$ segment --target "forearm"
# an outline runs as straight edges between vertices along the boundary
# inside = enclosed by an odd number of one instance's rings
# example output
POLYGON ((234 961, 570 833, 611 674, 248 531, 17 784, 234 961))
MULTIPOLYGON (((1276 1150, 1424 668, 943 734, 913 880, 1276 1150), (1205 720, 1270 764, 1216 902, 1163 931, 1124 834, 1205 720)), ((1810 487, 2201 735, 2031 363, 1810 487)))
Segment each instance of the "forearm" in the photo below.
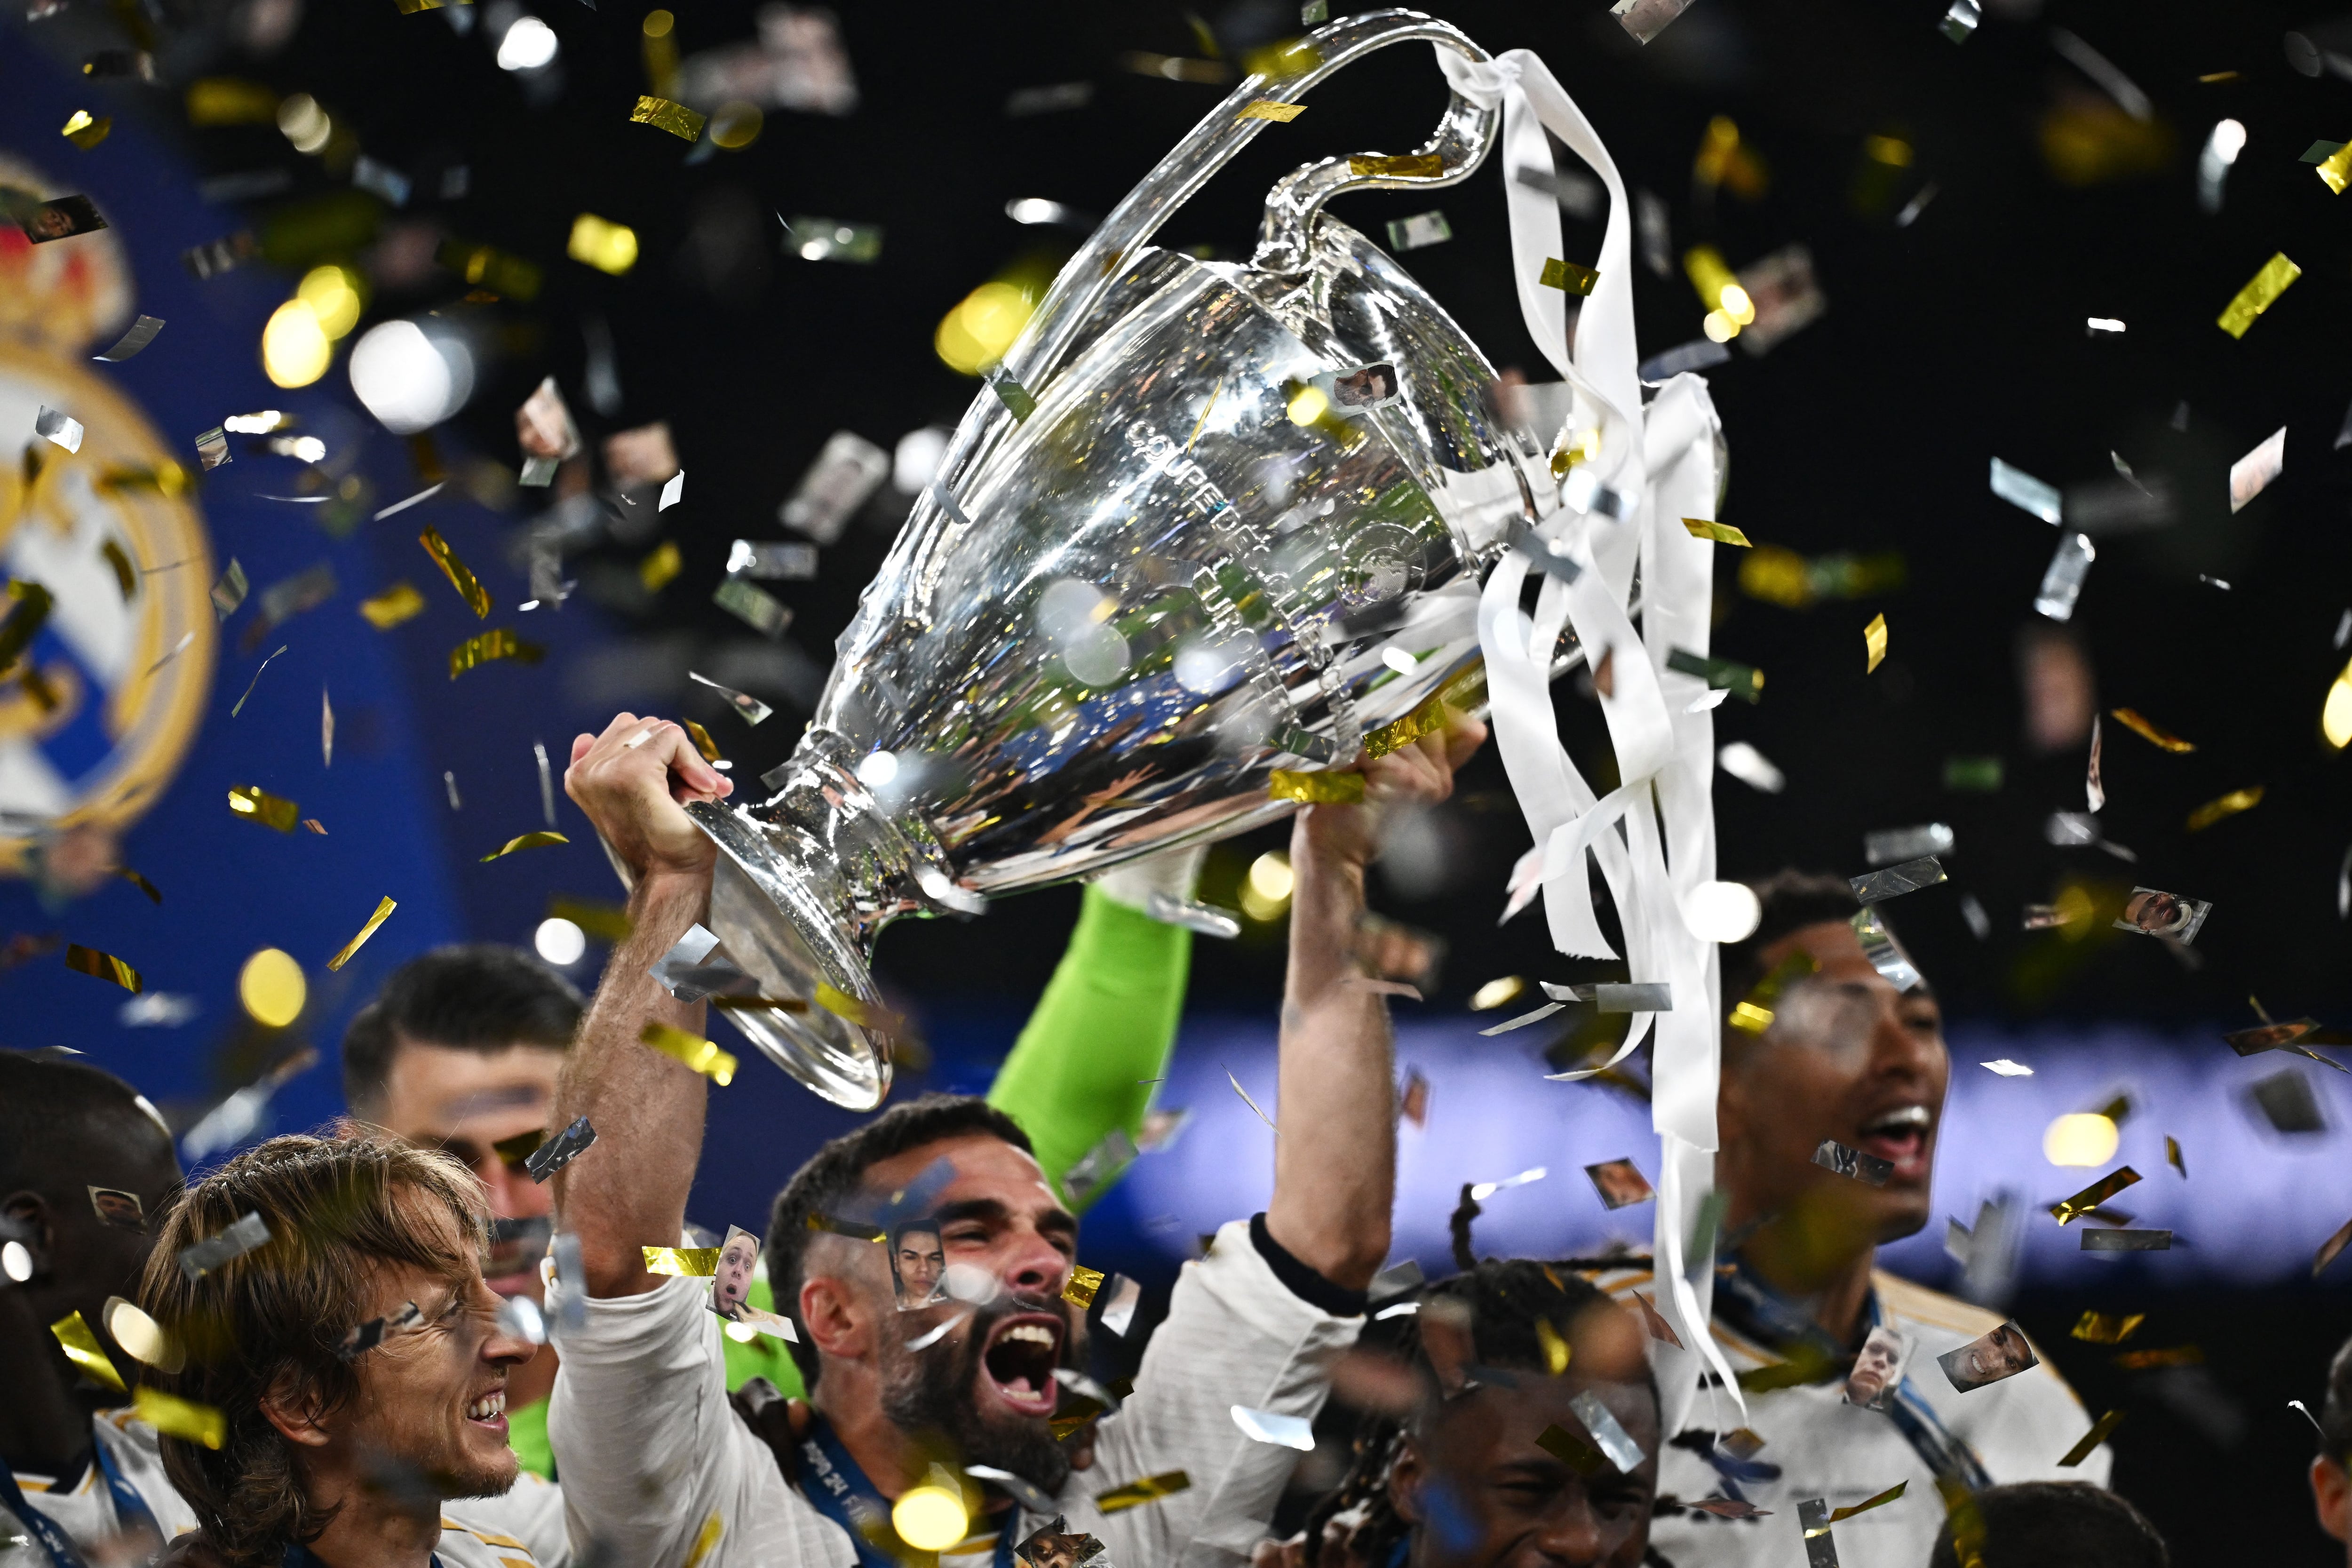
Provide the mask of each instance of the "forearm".
POLYGON ((1365 907, 1363 864, 1318 847, 1302 817, 1292 839, 1294 881, 1288 971, 1281 1025, 1275 1188, 1267 1211, 1267 1229, 1283 1247, 1336 1284, 1353 1289, 1368 1286, 1388 1249, 1394 1175, 1395 1112, 1391 1035, 1383 995, 1360 984, 1350 953, 1355 926, 1365 907))
POLYGON ((1153 1081, 1163 1075, 1180 1020, 1189 965, 1192 932, 1154 920, 1090 888, 1068 950, 988 1094, 989 1101, 1021 1122, 1049 1180, 1056 1183, 1116 1128, 1136 1135, 1152 1097, 1153 1081))
POLYGON ((559 1130, 584 1114, 597 1131, 596 1146, 554 1177, 559 1227, 579 1236, 589 1295, 601 1298, 638 1294, 660 1283, 642 1268, 642 1246, 675 1244, 684 1222, 686 1202, 697 1165, 706 1111, 707 1087, 701 1076, 677 1060, 639 1043, 646 1024, 657 1021, 698 1036, 706 1028, 706 1006, 677 1003, 648 972, 709 909, 709 877, 676 875, 643 878, 630 899, 631 933, 614 951, 559 1081, 553 1124, 559 1130))

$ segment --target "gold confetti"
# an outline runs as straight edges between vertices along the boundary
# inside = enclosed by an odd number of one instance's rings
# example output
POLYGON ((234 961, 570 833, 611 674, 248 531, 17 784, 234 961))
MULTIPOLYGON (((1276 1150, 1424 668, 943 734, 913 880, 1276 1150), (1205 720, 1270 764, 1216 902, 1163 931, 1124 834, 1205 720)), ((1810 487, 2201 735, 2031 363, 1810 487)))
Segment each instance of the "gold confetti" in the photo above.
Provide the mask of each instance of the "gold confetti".
POLYGON ((449 656, 450 678, 453 681, 461 673, 490 661, 503 659, 529 665, 538 664, 544 658, 544 648, 540 645, 518 639, 510 628, 501 627, 473 637, 452 649, 449 656))
POLYGON ((2260 803, 2264 795, 2264 786, 2257 785, 2233 791, 2200 806, 2190 813, 2186 820, 2187 831, 2200 831, 2227 817, 2250 809, 2260 803))
POLYGON ((1769 1029, 1775 1016, 1773 1011, 1747 1001, 1742 1001, 1734 1006, 1727 1020, 1731 1026, 1747 1033, 1760 1036, 1769 1029))
POLYGON ((1523 977, 1517 975, 1506 975, 1485 983, 1475 991, 1468 1004, 1473 1011, 1493 1010, 1510 1003, 1525 992, 1526 983, 1523 977))
POLYGON ((137 1415, 161 1433, 199 1444, 215 1450, 221 1448, 226 1434, 226 1416, 218 1409, 178 1397, 143 1384, 132 1395, 137 1415))
POLYGON ((2071 1337, 2091 1343, 2112 1344, 2123 1342, 2145 1321, 2145 1314, 2116 1315, 2086 1310, 2070 1331, 2071 1337))
POLYGON ((359 611, 377 630, 388 630, 422 613, 425 606, 422 595, 404 579, 380 594, 359 603, 359 611))
POLYGON ((614 276, 624 276, 633 268, 639 256, 639 240, 635 231, 627 226, 607 220, 596 215, 583 212, 576 216, 568 241, 567 254, 571 258, 614 276))
POLYGON ((682 554, 675 541, 666 541, 641 561, 637 569, 640 583, 647 593, 656 593, 677 576, 682 569, 682 554))
POLYGON ((1839 1508, 1829 1513, 1828 1523, 1833 1524, 1898 1500, 1904 1496, 1907 1488, 1907 1479, 1858 1504, 1839 1508))
POLYGON ((68 968, 101 980, 110 981, 135 994, 143 991, 143 982, 140 973, 121 960, 110 954, 78 944, 68 944, 65 961, 68 968))
POLYGON ((2187 1180, 2187 1173, 2180 1145, 2175 1138, 2168 1134, 2165 1139, 2168 1162, 2178 1171, 2183 1179, 2187 1180))
POLYGON ((739 1064, 737 1058, 719 1048, 714 1042, 654 1020, 646 1023, 639 1036, 640 1042, 672 1058, 695 1071, 709 1077, 722 1087, 730 1084, 739 1064))
POLYGON ((696 1541, 684 1563, 682 1568, 696 1568, 718 1543, 724 1532, 724 1521, 720 1512, 715 1510, 705 1520, 696 1541))
POLYGON ((705 760, 715 764, 725 761, 708 731, 696 721, 686 719, 683 722, 691 739, 705 760))
POLYGON ((2316 165, 2315 173, 2334 194, 2341 195, 2352 180, 2352 142, 2337 150, 2316 165))
POLYGON ((1439 153, 1384 156, 1379 155, 1351 155, 1349 160, 1351 174, 1360 177, 1437 177, 1444 172, 1444 159, 1439 153))
POLYGON ((1408 714, 1365 735, 1364 749, 1369 757, 1379 758, 1413 743, 1427 735, 1443 731, 1451 719, 1441 693, 1425 701, 1408 714))
POLYGON ((1174 1470, 1144 1478, 1097 1494, 1096 1500, 1098 1510, 1107 1515, 1185 1491, 1191 1487, 1188 1472, 1174 1470))
POLYGON ((2051 1207, 2049 1211, 2063 1226, 2075 1218, 2089 1213, 2120 1192, 2143 1179, 2128 1165, 2122 1167, 2080 1192, 2051 1207))
POLYGON ((300 823, 301 826, 319 836, 327 836, 328 831, 320 821, 315 818, 303 818, 300 823))
POLYGON ((2168 752, 2184 753, 2196 751, 2195 744, 2170 734, 2128 707, 2111 710, 2111 715, 2135 733, 2168 752))
POLYGON ((233 812, 261 823, 282 833, 292 833, 297 823, 299 808, 296 802, 270 795, 256 786, 236 785, 228 790, 228 805, 233 812))
POLYGON ((642 1247, 643 1266, 646 1272, 677 1277, 713 1278, 723 1249, 716 1247, 696 1248, 646 1246, 642 1247))
POLYGON ((1272 100, 1257 100, 1247 105, 1237 113, 1236 120, 1256 120, 1286 123, 1296 119, 1303 110, 1305 105, 1282 103, 1272 100))
POLYGON ((420 542, 456 589, 473 609, 478 619, 487 619, 491 612, 491 602, 488 593, 436 528, 427 526, 419 536, 420 542))
POLYGON ((92 116, 88 110, 77 110, 65 124, 61 133, 84 152, 93 149, 106 139, 110 131, 111 118, 104 116, 92 116))
POLYGON ((1546 1319, 1538 1317, 1536 1325, 1538 1341, 1546 1359, 1546 1366, 1551 1375, 1560 1375, 1566 1372, 1572 1358, 1572 1349, 1546 1319))
POLYGON ((1886 656, 1888 642, 1888 628, 1883 613, 1874 616, 1864 629, 1866 658, 1865 673, 1875 671, 1886 656))
POLYGON ((389 896, 380 899, 379 905, 362 928, 325 965, 330 972, 339 971, 385 921, 398 906, 389 896))
POLYGON ((1061 1299, 1083 1310, 1090 1307, 1106 1277, 1102 1271, 1073 1264, 1068 1280, 1061 1293, 1061 1299))
POLYGON ((2264 312, 2301 274, 2301 268, 2283 253, 2276 253, 2231 300, 2217 320, 2217 324, 2232 337, 2242 339, 2255 319, 2264 312))
POLYGON ((1566 292, 1580 296, 1590 296, 1601 277, 1597 270, 1579 264, 1555 258, 1547 259, 1538 279, 1540 286, 1559 289, 1566 292))
POLYGON ((163 897, 152 882, 135 869, 126 867, 117 867, 113 874, 131 882, 137 887, 154 903, 160 906, 163 897))
POLYGON ((1750 542, 1741 530, 1727 524, 1700 519, 1684 518, 1683 522, 1687 531, 1694 537, 1746 548, 1750 548, 1750 542))
POLYGON ((691 142, 698 141, 707 121, 705 116, 681 104, 658 97, 646 95, 639 97, 629 117, 632 122, 649 124, 691 142))
POLYGON ((807 1216, 806 1225, 811 1231, 824 1231, 877 1245, 886 1241, 886 1232, 866 1223, 850 1221, 819 1212, 807 1216))
POLYGON ((1268 798, 1315 804, 1324 803, 1341 804, 1360 803, 1364 799, 1365 781, 1360 773, 1302 772, 1276 769, 1269 773, 1268 798))
POLYGON ((541 830, 524 834, 511 839, 499 848, 481 858, 478 863, 487 863, 521 849, 555 845, 568 844, 570 840, 560 833, 541 830))
POLYGON ((906 1023, 901 1016, 875 1004, 870 1004, 841 991, 825 982, 820 981, 814 994, 814 1002, 825 1010, 861 1026, 881 1033, 894 1035, 903 1030, 906 1023))
POLYGON ((76 1310, 50 1325, 50 1331, 72 1363, 91 1379, 117 1392, 129 1392, 121 1376, 79 1311, 76 1310))
POLYGON ((2125 1416, 2121 1410, 2110 1410, 2057 1462, 2059 1468, 2075 1468, 2113 1434, 2125 1416))

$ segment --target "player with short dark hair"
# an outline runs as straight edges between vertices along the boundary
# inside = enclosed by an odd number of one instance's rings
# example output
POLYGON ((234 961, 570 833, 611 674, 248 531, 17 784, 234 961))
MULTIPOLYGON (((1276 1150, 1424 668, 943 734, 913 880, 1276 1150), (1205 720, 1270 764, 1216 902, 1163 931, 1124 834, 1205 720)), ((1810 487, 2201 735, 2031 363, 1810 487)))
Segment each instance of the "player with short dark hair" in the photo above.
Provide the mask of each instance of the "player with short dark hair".
POLYGON ((1995 1487, 1974 1495, 1973 1522, 1965 1509, 1953 1511, 1938 1536, 1927 1568, 1963 1568, 1957 1538, 1965 1531, 1981 1531, 1973 1544, 1980 1568, 2169 1568, 2167 1544, 2153 1524, 2122 1496, 2088 1483, 2041 1481, 1995 1487))
POLYGON ((677 725, 621 714, 604 733, 576 739, 565 785, 631 873, 633 933, 612 962, 567 1068, 556 1118, 590 1114, 600 1131, 598 1150, 557 1175, 559 1213, 582 1241, 585 1326, 566 1331, 551 1429, 575 1521, 636 1563, 698 1559, 704 1568, 767 1568, 958 1546, 950 1529, 1020 1541, 1056 1516, 1125 1563, 1239 1560, 1256 1543, 1295 1457, 1244 1435, 1232 1408, 1311 1416, 1360 1321, 1364 1290, 1388 1252, 1397 1111, 1385 1006, 1350 959, 1381 806, 1442 798, 1477 731, 1429 738, 1366 764, 1368 805, 1310 806, 1294 827, 1290 968, 1283 1013, 1273 1192, 1265 1214, 1229 1225, 1180 1282, 1124 1407, 1095 1426, 1093 1471, 1083 1484, 1052 1427, 1086 1316, 1064 1293, 1077 1258, 1077 1226, 1020 1134, 973 1100, 918 1101, 827 1147, 789 1188, 776 1230, 777 1276, 803 1354, 813 1352, 815 1417, 800 1447, 797 1486, 726 1402, 717 1324, 695 1282, 648 1273, 642 1248, 677 1235, 698 1159, 708 1086, 684 1066, 637 1043, 648 1020, 698 1033, 706 1014, 664 993, 646 972, 708 910, 715 850, 679 804, 730 793, 677 725), (928 1215, 940 1226, 950 1300, 902 1313, 883 1245, 896 1226, 928 1215), (958 1511, 934 1473, 969 1476, 979 1518, 958 1511), (898 1505, 927 1486, 935 1500, 904 1520, 898 1505))
MULTIPOLYGON (((2001 1317, 1875 1268, 1878 1246, 1917 1232, 1933 1218, 1931 1173, 1950 1070, 1936 995, 1903 951, 1882 904, 1864 911, 1847 882, 1785 871, 1756 886, 1762 917, 1753 934, 1720 952, 1725 1009, 1715 1182, 1725 1199, 1714 1282, 1712 1335, 1744 1389, 1744 1420, 1726 1390, 1706 1389, 1670 1436, 1658 1484, 1685 1503, 1723 1494, 1794 1517, 1800 1500, 1821 1499, 1834 1510, 1907 1479, 1913 1495, 2042 1479, 2105 1480, 2112 1458, 2103 1447, 2070 1471, 2056 1462, 2091 1425, 2080 1403, 2047 1363, 1961 1391, 1936 1360, 2002 1326, 2001 1317), (1901 1341, 1900 1375, 1869 1405, 1847 1403, 1844 1384, 1875 1329, 1901 1341), (1814 1160, 1826 1141, 1883 1163, 1843 1175, 1814 1160), (1743 1427, 1764 1441, 1751 1457, 1725 1447, 1727 1428, 1743 1427)), ((1680 1509, 1657 1520, 1652 1541, 1667 1560, 1717 1568, 1779 1568, 1791 1544, 1741 1521, 1680 1509)), ((1928 1552, 1939 1510, 1915 1507, 1871 1526, 1881 1553, 1917 1562, 1928 1552)), ((1605 1270, 1601 1284, 1621 1299, 1657 1288, 1646 1267, 1605 1270)), ((1679 1376, 1696 1376, 1683 1352, 1662 1345, 1679 1376)))
POLYGON ((1340 1485, 1313 1509, 1297 1538, 1257 1552, 1256 1568, 1496 1568, 1528 1562, 1578 1568, 1634 1568, 1647 1552, 1662 1436, 1657 1388, 1643 1353, 1641 1328, 1576 1272, 1529 1259, 1486 1260, 1421 1292, 1410 1310, 1375 1327, 1359 1349, 1390 1351, 1408 1373, 1410 1394, 1391 1408, 1370 1410, 1353 1436, 1354 1463, 1340 1485), (1643 1460, 1627 1471, 1610 1459, 1578 1404, 1589 1393, 1642 1451, 1643 1460))

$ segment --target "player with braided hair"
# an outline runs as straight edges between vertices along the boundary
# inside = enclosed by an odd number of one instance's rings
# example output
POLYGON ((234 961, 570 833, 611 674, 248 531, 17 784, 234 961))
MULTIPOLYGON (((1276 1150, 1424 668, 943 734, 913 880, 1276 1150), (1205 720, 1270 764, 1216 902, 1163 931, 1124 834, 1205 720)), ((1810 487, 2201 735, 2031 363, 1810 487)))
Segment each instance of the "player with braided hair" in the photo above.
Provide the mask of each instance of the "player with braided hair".
POLYGON ((1369 1327, 1359 1352, 1391 1356, 1398 1393, 1389 1409, 1366 1414, 1355 1436, 1355 1461, 1340 1486, 1312 1510, 1299 1537, 1259 1548, 1253 1568, 1496 1568, 1524 1563, 1633 1568, 1645 1560, 1656 1480, 1661 1415, 1638 1323, 1570 1268, 1524 1259, 1484 1260, 1420 1292, 1413 1310, 1369 1327), (1631 1439, 1639 1462, 1623 1470, 1608 1455, 1631 1439))

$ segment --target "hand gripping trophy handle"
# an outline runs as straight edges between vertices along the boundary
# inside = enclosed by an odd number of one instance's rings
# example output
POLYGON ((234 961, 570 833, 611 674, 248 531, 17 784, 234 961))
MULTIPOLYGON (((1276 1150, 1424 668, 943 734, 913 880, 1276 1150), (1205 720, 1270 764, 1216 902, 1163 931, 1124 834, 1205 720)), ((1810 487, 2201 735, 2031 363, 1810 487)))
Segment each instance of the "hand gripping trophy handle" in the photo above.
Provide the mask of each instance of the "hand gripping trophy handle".
POLYGON ((1064 268, 1001 368, 1023 395, 980 394, 837 645, 834 674, 793 758, 764 778, 771 799, 688 807, 720 848, 709 924, 772 1005, 732 1005, 725 1016, 763 1052, 818 1094, 856 1110, 878 1105, 890 1083, 891 1028, 868 964, 877 932, 899 915, 978 912, 991 897, 1087 876, 1160 849, 1227 837, 1293 809, 1268 795, 1272 772, 1347 764, 1370 734, 1477 685, 1477 584, 1511 542, 1561 504, 1543 451, 1500 414, 1497 374, 1444 310, 1389 256, 1324 207, 1354 188, 1434 189, 1466 178, 1496 142, 1501 112, 1456 95, 1416 153, 1320 159, 1274 185, 1252 263, 1210 262, 1149 245, 1162 222, 1270 121, 1242 111, 1261 100, 1284 104, 1374 49, 1414 40, 1478 63, 1488 55, 1446 23, 1394 9, 1349 16, 1290 47, 1287 71, 1247 79, 1136 187, 1064 268))

